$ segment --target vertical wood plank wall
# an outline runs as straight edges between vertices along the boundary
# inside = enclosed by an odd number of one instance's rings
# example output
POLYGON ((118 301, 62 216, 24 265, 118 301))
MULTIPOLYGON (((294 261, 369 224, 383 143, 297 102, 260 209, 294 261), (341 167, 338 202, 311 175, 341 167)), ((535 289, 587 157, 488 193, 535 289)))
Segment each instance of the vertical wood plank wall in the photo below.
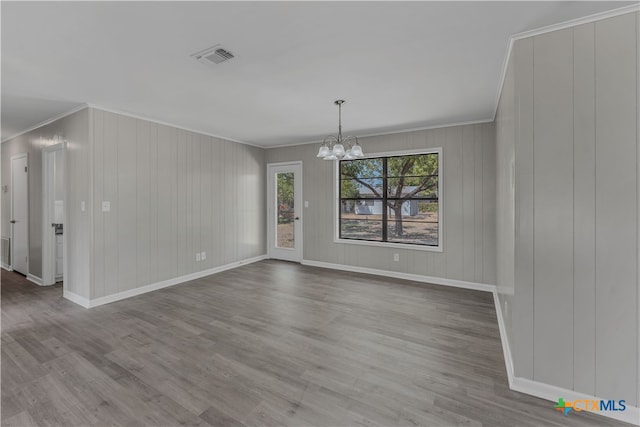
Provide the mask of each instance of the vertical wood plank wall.
POLYGON ((515 107, 516 111, 515 150, 515 210, 516 214, 514 252, 515 297, 513 303, 513 341, 514 375, 533 379, 534 339, 534 326, 533 321, 534 297, 534 167, 533 120, 523 118, 533 118, 533 98, 534 94, 533 77, 533 38, 517 41, 511 54, 515 56, 515 107))
POLYGON ((569 389, 573 388, 573 341, 565 338, 573 336, 573 124, 572 98, 572 28, 544 34, 533 39, 534 66, 533 71, 534 100, 533 125, 534 139, 533 152, 534 174, 533 178, 534 200, 534 252, 533 256, 535 277, 534 296, 534 374, 535 380, 569 389), (556 333, 559 328, 563 333, 556 333))
POLYGON ((318 148, 316 144, 297 145, 266 150, 266 163, 302 160, 304 197, 309 203, 303 214, 304 239, 303 258, 307 260, 369 268, 481 283, 495 284, 495 143, 493 123, 485 123, 362 138, 362 145, 367 153, 398 151, 438 147, 443 147, 443 177, 444 249, 443 253, 406 249, 353 245, 333 242, 334 212, 333 190, 334 182, 333 162, 325 161, 315 158, 318 148), (400 262, 393 262, 393 253, 400 253, 400 262))
MULTIPOLYGON (((515 233, 515 185, 514 181, 515 145, 515 78, 514 67, 515 55, 511 55, 509 61, 495 119, 496 129, 496 260, 496 282, 501 310, 505 324, 512 325, 513 299, 515 282, 514 259, 515 233)), ((510 348, 514 348, 514 339, 511 326, 506 329, 507 338, 510 348)))
POLYGON ((64 118, 62 126, 65 130, 65 138, 67 142, 65 157, 65 179, 66 199, 65 204, 66 223, 64 227, 64 238, 67 244, 66 265, 64 273, 65 289, 81 297, 88 299, 90 295, 90 285, 92 264, 91 253, 91 242, 92 212, 90 200, 91 194, 91 145, 90 134, 91 128, 88 108, 64 118), (84 202, 85 210, 81 208, 84 202))
MULTIPOLYGON (((513 49, 515 76, 515 126, 515 292, 511 324, 506 325, 513 337, 513 354, 516 376, 604 398, 624 399, 631 405, 640 401, 638 386, 639 295, 638 282, 638 44, 638 16, 635 12, 517 41, 513 49)), ((497 135, 502 133, 501 124, 497 122, 497 135)))
POLYGON ((94 164, 94 195, 92 203, 95 214, 93 237, 94 261, 92 299, 101 297, 265 254, 265 183, 264 150, 171 127, 91 108, 93 120, 94 164), (195 252, 207 252, 206 260, 195 262, 195 252), (110 212, 102 212, 102 201, 110 201, 110 212))
POLYGON ((638 338, 637 297, 637 215, 637 160, 636 151, 638 147, 637 132, 638 109, 636 104, 637 94, 637 44, 636 13, 597 22, 595 26, 595 146, 596 168, 595 195, 596 207, 595 240, 596 244, 595 271, 596 292, 595 297, 596 350, 595 385, 596 393, 603 396, 620 395, 630 401, 637 401, 637 349, 636 342, 638 338))
POLYGON ((595 148, 595 74, 594 24, 578 26, 574 28, 573 50, 574 59, 573 74, 573 90, 574 150, 573 171, 574 175, 573 190, 574 212, 573 225, 574 301, 574 358, 573 375, 575 388, 589 394, 595 394, 595 325, 595 261, 596 257, 595 224, 596 207, 595 202, 596 163, 595 148))

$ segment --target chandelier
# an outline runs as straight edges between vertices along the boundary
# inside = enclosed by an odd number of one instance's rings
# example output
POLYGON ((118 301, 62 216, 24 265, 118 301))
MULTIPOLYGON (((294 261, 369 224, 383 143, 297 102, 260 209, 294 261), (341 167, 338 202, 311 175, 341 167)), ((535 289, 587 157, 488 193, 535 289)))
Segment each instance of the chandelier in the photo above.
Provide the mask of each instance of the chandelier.
POLYGON ((342 100, 336 100, 334 103, 339 107, 339 124, 337 138, 335 135, 331 135, 325 138, 316 157, 326 160, 350 160, 363 157, 364 155, 362 148, 358 143, 357 137, 353 136, 342 137, 341 110, 342 104, 346 101, 342 100))

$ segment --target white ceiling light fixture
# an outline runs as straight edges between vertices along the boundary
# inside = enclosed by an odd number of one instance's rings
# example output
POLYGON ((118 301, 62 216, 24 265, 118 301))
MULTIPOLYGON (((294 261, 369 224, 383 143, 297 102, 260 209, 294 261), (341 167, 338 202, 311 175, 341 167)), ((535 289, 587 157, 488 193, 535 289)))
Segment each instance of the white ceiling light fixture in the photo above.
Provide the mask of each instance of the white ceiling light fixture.
POLYGON ((325 138, 316 157, 326 160, 350 160, 360 158, 364 156, 362 148, 359 144, 357 137, 353 136, 342 137, 341 110, 342 104, 346 102, 345 100, 336 100, 334 103, 339 107, 339 119, 338 136, 332 135, 325 138))

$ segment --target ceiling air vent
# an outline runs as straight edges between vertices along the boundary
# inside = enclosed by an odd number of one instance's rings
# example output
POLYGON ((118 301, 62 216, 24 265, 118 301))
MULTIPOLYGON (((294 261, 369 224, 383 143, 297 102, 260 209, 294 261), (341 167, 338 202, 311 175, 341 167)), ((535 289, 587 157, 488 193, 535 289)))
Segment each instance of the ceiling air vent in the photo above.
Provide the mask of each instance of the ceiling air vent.
POLYGON ((202 63, 207 64, 219 64, 234 58, 234 54, 218 45, 212 47, 191 55, 193 57, 202 63))

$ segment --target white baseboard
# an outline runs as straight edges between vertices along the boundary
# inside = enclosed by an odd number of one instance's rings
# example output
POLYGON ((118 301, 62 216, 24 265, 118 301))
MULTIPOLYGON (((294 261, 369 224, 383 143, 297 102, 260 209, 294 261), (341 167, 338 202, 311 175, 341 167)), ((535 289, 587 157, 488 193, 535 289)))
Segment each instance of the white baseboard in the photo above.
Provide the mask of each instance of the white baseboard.
POLYGON ((395 278, 418 282, 427 283, 489 292, 495 292, 496 288, 494 285, 435 277, 419 275, 393 271, 376 269, 347 265, 329 263, 303 259, 301 263, 305 265, 330 269, 368 274, 395 278))
POLYGON ((39 286, 43 286, 43 282, 41 278, 36 276, 29 273, 26 277, 27 280, 39 286))
POLYGON ((0 268, 4 269, 5 270, 10 272, 13 271, 12 267, 9 265, 7 265, 3 263, 1 265, 0 263, 0 268))
POLYGON ((85 308, 89 308, 91 307, 90 300, 67 290, 63 290, 63 297, 85 308))
POLYGON ((204 277, 224 271, 263 260, 267 258, 267 254, 255 257, 238 261, 224 265, 178 277, 159 282, 101 297, 89 300, 67 291, 63 292, 63 296, 71 301, 76 303, 86 308, 91 308, 121 300, 142 294, 204 277))
MULTIPOLYGON (((509 389, 544 399, 555 403, 561 396, 565 401, 584 400, 609 400, 567 389, 562 388, 520 377, 514 376, 514 368, 511 350, 508 343, 506 329, 497 291, 494 294, 494 301, 500 333, 509 385, 509 389)), ((622 412, 612 411, 593 411, 594 414, 640 426, 640 409, 627 403, 626 410, 622 412)), ((567 416, 580 416, 570 412, 567 416)))

